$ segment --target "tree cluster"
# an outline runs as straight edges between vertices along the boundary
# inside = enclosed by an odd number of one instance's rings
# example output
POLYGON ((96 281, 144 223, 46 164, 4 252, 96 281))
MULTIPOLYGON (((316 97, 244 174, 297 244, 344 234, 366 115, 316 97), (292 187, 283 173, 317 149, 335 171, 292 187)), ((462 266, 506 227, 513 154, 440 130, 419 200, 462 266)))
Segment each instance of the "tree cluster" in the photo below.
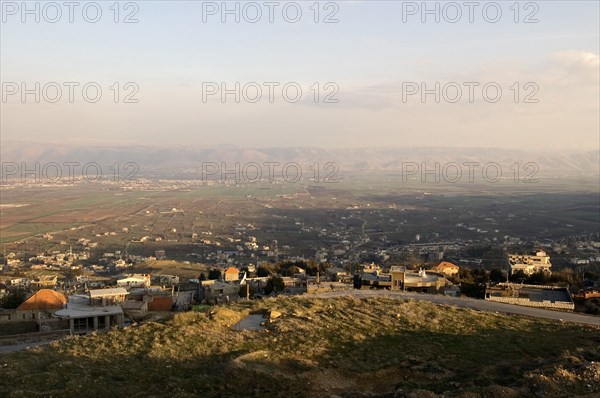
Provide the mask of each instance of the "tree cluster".
POLYGON ((269 278, 264 289, 264 291, 265 295, 269 295, 274 292, 279 293, 283 291, 285 287, 283 280, 280 276, 276 275, 274 275, 269 278))
POLYGON ((304 270, 308 276, 316 276, 318 271, 322 275, 324 275, 329 267, 329 264, 323 263, 317 263, 314 261, 311 260, 307 261, 286 261, 273 264, 261 265, 257 270, 257 276, 262 277, 266 277, 274 275, 288 276, 290 277, 297 273, 297 268, 304 270))
POLYGON ((0 308, 7 309, 15 309, 21 305, 27 298, 25 292, 21 290, 16 290, 11 292, 0 300, 0 308))

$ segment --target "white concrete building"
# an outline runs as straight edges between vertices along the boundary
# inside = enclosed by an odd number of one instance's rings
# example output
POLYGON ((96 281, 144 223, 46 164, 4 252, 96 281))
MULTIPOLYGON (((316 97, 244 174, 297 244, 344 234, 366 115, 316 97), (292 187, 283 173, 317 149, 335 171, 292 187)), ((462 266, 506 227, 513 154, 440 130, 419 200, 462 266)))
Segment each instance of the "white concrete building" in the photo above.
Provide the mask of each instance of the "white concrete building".
POLYGON ((550 258, 545 251, 540 250, 533 254, 508 254, 508 262, 511 268, 511 275, 521 270, 527 275, 542 271, 550 273, 551 263, 550 258))
POLYGON ((117 280, 117 285, 120 287, 128 288, 137 287, 135 288, 142 287, 149 287, 151 284, 151 279, 149 274, 134 274, 128 276, 125 278, 117 280))
POLYGON ((75 295, 69 296, 66 308, 56 311, 54 316, 69 320, 69 325, 70 329, 73 334, 83 334, 94 331, 101 330, 108 330, 112 327, 122 327, 124 322, 123 310, 120 305, 128 293, 125 289, 119 288, 107 289, 91 290, 88 295, 75 295))

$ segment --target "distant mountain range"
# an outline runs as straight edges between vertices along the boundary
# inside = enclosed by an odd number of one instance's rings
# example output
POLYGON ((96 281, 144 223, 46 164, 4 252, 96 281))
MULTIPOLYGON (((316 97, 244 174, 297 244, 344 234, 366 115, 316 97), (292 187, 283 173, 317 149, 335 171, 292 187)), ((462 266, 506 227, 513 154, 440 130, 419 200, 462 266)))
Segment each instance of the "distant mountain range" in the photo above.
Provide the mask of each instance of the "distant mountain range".
POLYGON ((518 161, 521 165, 528 162, 535 162, 539 167, 540 172, 561 175, 592 175, 600 173, 600 152, 596 150, 563 152, 546 152, 539 150, 517 150, 488 148, 420 147, 333 149, 307 147, 247 149, 230 146, 226 147, 200 148, 177 146, 146 146, 142 145, 128 146, 107 145, 53 144, 18 142, 3 142, 0 151, 2 162, 32 163, 65 162, 96 162, 101 165, 131 162, 138 163, 141 175, 146 171, 154 174, 179 170, 195 171, 201 169, 203 161, 229 164, 255 162, 261 164, 265 162, 296 162, 302 165, 331 162, 337 163, 340 172, 371 171, 386 171, 390 172, 401 170, 403 161, 429 164, 455 162, 462 164, 466 162, 477 162, 481 164, 495 162, 506 168, 518 161))

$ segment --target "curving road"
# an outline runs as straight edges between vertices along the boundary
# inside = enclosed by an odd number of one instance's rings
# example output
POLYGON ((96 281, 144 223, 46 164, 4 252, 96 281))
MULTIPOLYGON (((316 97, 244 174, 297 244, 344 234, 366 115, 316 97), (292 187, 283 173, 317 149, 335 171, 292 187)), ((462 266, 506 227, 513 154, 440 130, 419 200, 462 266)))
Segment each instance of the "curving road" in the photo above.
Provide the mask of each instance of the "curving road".
POLYGON ((310 294, 310 296, 325 298, 329 298, 347 296, 351 296, 360 298, 367 297, 386 297, 404 299, 411 299, 431 302, 436 304, 451 305, 459 307, 491 312, 496 312, 534 317, 539 318, 596 326, 600 327, 600 317, 570 312, 566 312, 501 303, 470 298, 426 294, 384 290, 366 290, 350 289, 322 293, 310 294))

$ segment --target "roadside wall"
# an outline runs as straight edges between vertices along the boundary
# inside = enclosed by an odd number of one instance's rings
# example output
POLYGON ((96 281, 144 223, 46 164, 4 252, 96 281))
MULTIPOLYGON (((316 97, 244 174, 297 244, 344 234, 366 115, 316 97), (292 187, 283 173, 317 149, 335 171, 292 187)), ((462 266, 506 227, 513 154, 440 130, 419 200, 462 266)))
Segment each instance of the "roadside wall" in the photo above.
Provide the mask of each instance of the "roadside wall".
POLYGON ((544 308, 549 308, 565 310, 574 310, 574 303, 570 302, 553 302, 545 300, 537 302, 523 298, 501 297, 497 297, 491 296, 484 299, 490 301, 533 307, 544 308))

